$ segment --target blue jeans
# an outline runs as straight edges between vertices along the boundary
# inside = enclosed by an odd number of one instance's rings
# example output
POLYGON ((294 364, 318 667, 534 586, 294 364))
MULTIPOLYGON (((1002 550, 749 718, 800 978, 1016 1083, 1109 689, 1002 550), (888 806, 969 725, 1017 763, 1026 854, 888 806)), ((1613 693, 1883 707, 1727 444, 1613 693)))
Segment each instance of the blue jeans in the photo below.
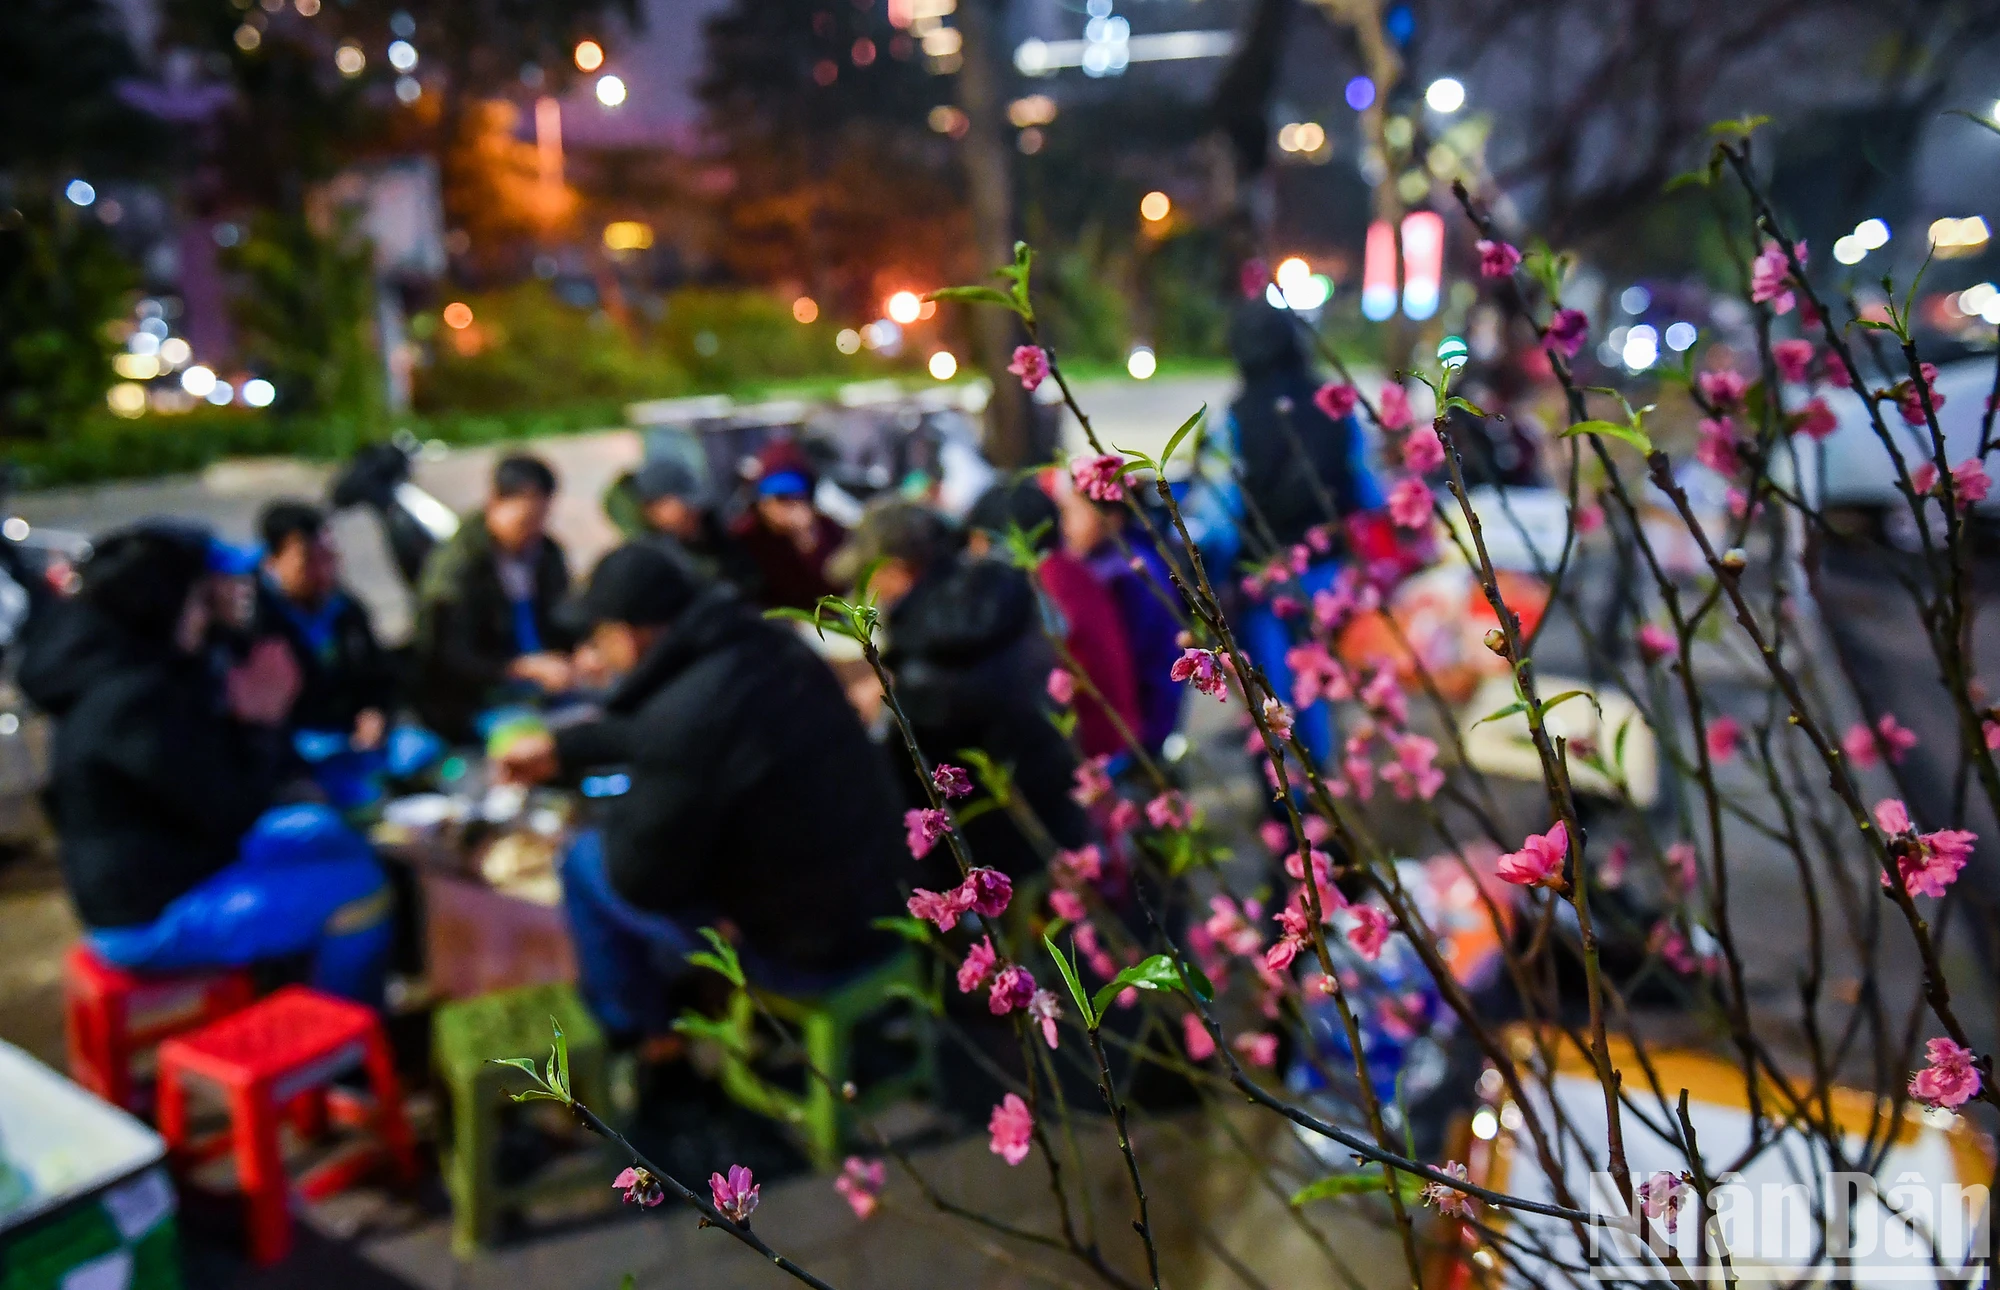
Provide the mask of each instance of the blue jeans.
MULTIPOLYGON (((1339 560, 1325 560, 1315 563, 1295 579, 1298 598, 1308 603, 1299 615, 1290 620, 1280 618, 1271 608, 1268 599, 1250 606, 1241 623, 1241 640, 1252 661, 1263 670, 1280 698, 1290 706, 1294 676, 1286 657, 1288 650, 1304 641, 1304 632, 1294 631, 1294 624, 1310 622, 1309 600, 1317 591, 1330 589, 1343 566, 1339 560)), ((1296 714, 1295 731, 1317 767, 1324 767, 1332 750, 1334 731, 1331 705, 1322 699, 1296 714)))
MULTIPOLYGON (((669 996, 670 987, 693 970, 686 962, 687 952, 709 948, 696 929, 715 920, 692 910, 679 918, 637 908, 620 896, 610 882, 601 831, 579 832, 562 859, 561 878, 584 1001, 609 1033, 626 1041, 670 1033, 680 1008, 669 996)), ((878 966, 880 962, 858 963, 841 972, 813 972, 776 963, 739 944, 736 949, 749 982, 788 995, 808 996, 823 993, 878 966)), ((800 910, 799 917, 811 917, 811 911, 800 910)))
POLYGON ((379 1007, 392 931, 392 896, 383 873, 367 842, 325 805, 305 804, 273 808, 255 823, 242 842, 238 860, 173 901, 154 922, 141 926, 91 930, 87 935, 93 948, 110 963, 135 971, 172 972, 238 966, 309 953, 315 988, 379 1007))

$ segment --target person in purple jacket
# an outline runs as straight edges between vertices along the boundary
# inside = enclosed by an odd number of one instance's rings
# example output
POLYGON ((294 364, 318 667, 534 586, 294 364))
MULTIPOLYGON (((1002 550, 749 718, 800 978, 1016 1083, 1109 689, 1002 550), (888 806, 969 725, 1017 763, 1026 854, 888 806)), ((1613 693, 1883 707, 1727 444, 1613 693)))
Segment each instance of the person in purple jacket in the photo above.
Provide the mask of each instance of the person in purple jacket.
POLYGON ((1181 653, 1182 610, 1165 565, 1148 534, 1118 504, 1095 502, 1064 482, 1058 500, 1063 546, 1111 590, 1124 626, 1134 668, 1140 718, 1139 737, 1150 754, 1157 755, 1178 724, 1185 687, 1172 682, 1169 672, 1181 653))

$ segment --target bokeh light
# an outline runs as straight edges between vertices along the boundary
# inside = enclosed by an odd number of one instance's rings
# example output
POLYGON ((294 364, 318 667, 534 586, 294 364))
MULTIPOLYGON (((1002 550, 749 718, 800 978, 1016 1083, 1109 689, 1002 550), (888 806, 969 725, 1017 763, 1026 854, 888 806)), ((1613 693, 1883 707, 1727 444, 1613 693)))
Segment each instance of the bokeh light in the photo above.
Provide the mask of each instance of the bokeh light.
POLYGON ((605 58, 603 48, 594 40, 584 39, 574 47, 573 56, 576 67, 581 71, 587 73, 596 71, 603 65, 605 58))
POLYGON ((927 364, 930 375, 936 380, 943 381, 951 379, 957 372, 958 364, 954 355, 948 351, 939 350, 931 355, 927 364))

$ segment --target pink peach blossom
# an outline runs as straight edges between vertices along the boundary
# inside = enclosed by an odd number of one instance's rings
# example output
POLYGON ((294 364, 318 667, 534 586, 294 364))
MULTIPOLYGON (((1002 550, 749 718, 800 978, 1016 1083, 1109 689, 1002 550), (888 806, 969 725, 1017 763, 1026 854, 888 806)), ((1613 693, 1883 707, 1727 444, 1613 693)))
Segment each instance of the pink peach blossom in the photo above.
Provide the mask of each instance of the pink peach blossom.
POLYGON ((994 1109, 989 1120, 990 1151, 999 1156, 1010 1166, 1019 1165, 1030 1153, 1034 1119, 1025 1102, 1016 1094, 1009 1092, 994 1109))
POLYGON ((745 1226, 759 1202, 760 1187, 754 1183, 751 1170, 741 1165, 730 1165, 726 1176, 720 1172, 712 1174, 710 1180, 712 1202, 716 1210, 731 1222, 739 1226, 745 1226))
POLYGON ((1581 311, 1573 309, 1558 309, 1551 318, 1546 335, 1547 345, 1568 359, 1574 359, 1581 350, 1588 336, 1588 319, 1581 311))
POLYGON ((1184 1014, 1182 1023, 1184 1048, 1190 1060, 1198 1063, 1205 1061, 1214 1056, 1216 1049, 1213 1036, 1194 1012, 1184 1014))
POLYGON ((844 1163, 842 1171, 835 1181, 835 1189, 850 1206, 858 1220, 867 1221, 879 1207, 880 1195, 886 1184, 886 1168, 881 1160, 866 1161, 859 1157, 849 1156, 844 1163))
POLYGON ((1050 374, 1050 365, 1046 352, 1038 346, 1023 345, 1016 347, 1010 364, 1006 370, 1019 378, 1024 389, 1033 393, 1050 374))
POLYGON ((1125 463, 1123 458, 1113 453, 1075 459, 1070 465, 1071 478, 1077 490, 1093 500, 1104 501, 1118 501, 1124 499, 1125 494, 1120 472, 1125 463))
POLYGON ((1735 756, 1742 739, 1741 725, 1732 717, 1725 715, 1714 718, 1706 726, 1706 745, 1711 758, 1719 762, 1726 762, 1735 756))
POLYGON ((1954 1108, 1961 1106, 1978 1094, 1982 1086, 1982 1077, 1975 1065, 1975 1053, 1948 1038, 1938 1037, 1926 1041, 1927 1067, 1913 1075, 1908 1086, 1909 1093, 1915 1099, 1935 1107, 1954 1108))
POLYGON ((1727 413, 1741 406, 1749 384, 1743 375, 1733 370, 1722 369, 1701 372, 1696 379, 1697 388, 1705 400, 1720 412, 1727 413))
POLYGON ((1824 398, 1815 396, 1805 404, 1796 415, 1795 426, 1796 431, 1815 441, 1823 441, 1838 429, 1838 418, 1824 398))
POLYGON ((1445 464, 1445 452, 1437 434, 1414 429, 1403 441, 1401 459, 1404 468, 1417 475, 1423 475, 1445 464))
POLYGON ((1180 658, 1170 667, 1170 679, 1176 683, 1187 682, 1201 692, 1219 700, 1226 698, 1226 665, 1214 649, 1185 649, 1180 658))
POLYGON ((1393 433, 1407 428, 1412 424, 1413 416, 1407 392, 1401 384, 1390 382, 1382 387, 1377 400, 1377 417, 1380 428, 1393 433))
POLYGON ((973 787, 968 774, 963 768, 940 762, 932 771, 932 783, 940 795, 948 799, 962 798, 971 794, 973 787))
POLYGON ((1050 699, 1059 706, 1069 706, 1074 700, 1076 681, 1074 675, 1064 668, 1057 667, 1048 672, 1045 688, 1050 699))
POLYGON ((1802 384, 1807 381, 1809 370, 1815 354, 1814 346, 1810 341, 1802 339, 1789 339, 1776 342, 1772 345, 1773 360, 1781 380, 1789 384, 1802 384))
POLYGON ((1433 496, 1431 490, 1421 479, 1414 476, 1404 476, 1392 488, 1387 501, 1391 516, 1398 526, 1414 530, 1428 530, 1433 517, 1433 496))
MULTIPOLYGON (((1433 1181, 1424 1185, 1422 1199, 1437 1209, 1441 1215, 1466 1219, 1474 1218, 1477 1202, 1470 1195, 1444 1183, 1433 1181)), ((1462 1162, 1450 1161, 1439 1171, 1462 1182, 1469 1180, 1467 1168, 1462 1162)))
POLYGON ((1101 800, 1111 792, 1112 785, 1106 770, 1110 759, 1108 755, 1101 755, 1081 762, 1074 773, 1071 796, 1080 806, 1088 807, 1101 800))
POLYGON ((1521 264, 1522 256, 1518 249, 1506 242, 1482 238, 1474 246, 1479 254, 1481 276, 1488 278, 1506 278, 1511 276, 1521 264))
POLYGON ((980 988, 996 965, 997 955, 989 935, 969 948, 956 973, 957 986, 962 993, 970 993, 980 988))
POLYGON ((1053 992, 1047 989, 1036 989, 1026 1006, 1027 1014, 1032 1024, 1038 1025, 1048 1047, 1052 1050, 1058 1048, 1059 1036, 1057 1023, 1062 1014, 1059 1000, 1053 992))
POLYGON ((1656 663, 1676 653, 1678 648, 1676 638, 1662 626, 1648 622, 1639 627, 1636 637, 1641 656, 1647 663, 1656 663))
MULTIPOLYGON (((1791 272, 1790 263, 1782 247, 1773 241, 1768 242, 1753 262, 1751 280, 1751 298, 1754 303, 1771 303, 1774 313, 1781 315, 1788 313, 1796 306, 1796 296, 1787 286, 1791 272)), ((1806 261, 1807 247, 1804 241, 1796 243, 1796 250, 1800 264, 1806 261)))
POLYGON ((634 1165, 625 1169, 614 1179, 614 1188, 622 1191, 624 1202, 646 1208, 658 1207, 665 1200, 665 1192, 657 1178, 644 1167, 634 1165))
POLYGON ((1523 886, 1540 886, 1554 889, 1563 887, 1562 870, 1569 843, 1565 824, 1559 820, 1545 834, 1527 836, 1520 851, 1502 855, 1497 862, 1497 873, 1504 881, 1523 886))
POLYGON ((1391 930, 1390 919, 1386 913, 1373 905, 1357 904, 1348 906, 1348 913, 1352 921, 1347 933, 1348 940, 1364 959, 1372 962, 1378 958, 1391 930))
POLYGON ((906 844, 913 858, 922 858, 927 855, 939 839, 949 832, 951 826, 949 814, 939 808, 909 809, 905 812, 906 844))
POLYGON ((1349 383, 1329 382, 1319 387, 1313 397, 1314 405, 1331 420, 1340 421, 1351 415, 1358 402, 1358 391, 1349 383))
POLYGON ((996 974, 989 990, 989 1011, 994 1015, 1005 1015, 1028 1005, 1036 994, 1036 984, 1028 969, 1011 963, 996 974))

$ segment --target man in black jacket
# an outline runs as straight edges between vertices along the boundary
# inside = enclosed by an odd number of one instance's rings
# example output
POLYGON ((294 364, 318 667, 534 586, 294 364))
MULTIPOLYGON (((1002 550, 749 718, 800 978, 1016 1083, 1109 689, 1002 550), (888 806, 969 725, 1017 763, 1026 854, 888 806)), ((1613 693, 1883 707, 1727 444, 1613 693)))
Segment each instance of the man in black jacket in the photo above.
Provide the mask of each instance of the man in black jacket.
POLYGON ((679 457, 665 456, 646 462, 640 469, 617 480, 606 494, 605 510, 630 540, 651 537, 707 581, 729 583, 748 601, 759 600, 763 576, 751 554, 720 520, 696 469, 679 457))
POLYGON ((388 658, 376 639, 368 611, 339 585, 339 558, 326 527, 325 513, 308 503, 284 499, 266 506, 258 523, 265 550, 259 572, 254 631, 286 641, 301 673, 301 689, 289 717, 292 729, 350 735, 354 747, 368 749, 380 745, 394 698, 394 682, 388 658))
POLYGON ((898 880, 906 876, 898 806, 883 756, 864 731, 830 670, 795 633, 765 620, 726 586, 704 587, 656 545, 635 542, 604 557, 581 604, 594 625, 592 644, 609 670, 622 675, 599 721, 545 735, 522 736, 501 755, 503 775, 526 784, 616 766, 629 775, 629 791, 608 801, 602 832, 584 835, 564 860, 563 879, 586 997, 610 1031, 627 1041, 666 1034, 672 1019, 666 994, 701 926, 727 921, 740 934, 739 949, 751 979, 784 990, 821 989, 883 960, 895 945, 870 923, 900 910, 898 880))
POLYGON ((507 456, 496 467, 488 506, 465 522, 451 540, 431 554, 418 587, 415 644, 418 678, 411 698, 426 723, 449 739, 469 738, 477 715, 511 685, 525 692, 559 693, 570 686, 571 670, 566 652, 575 641, 556 612, 569 588, 569 577, 563 552, 546 531, 557 480, 547 465, 533 456, 507 456))
POLYGON ((105 959, 134 970, 168 972, 311 954, 319 987, 371 1002, 378 998, 389 932, 387 887, 366 843, 324 806, 277 807, 284 723, 298 688, 298 672, 283 641, 264 639, 219 678, 210 665, 209 634, 216 588, 208 572, 209 540, 185 526, 154 522, 107 535, 82 567, 80 595, 51 607, 51 620, 32 637, 21 667, 22 690, 56 720, 47 808, 59 836, 66 884, 92 945, 105 959))
MULTIPOLYGON (((973 558, 961 553, 945 520, 924 506, 898 500, 871 507, 840 563, 873 570, 869 585, 887 617, 887 664, 921 750, 933 761, 959 762, 962 750, 977 749, 1011 772, 1015 787, 1055 846, 1072 849, 1089 841, 1089 821, 1069 795, 1076 763, 1071 747, 1051 723, 1046 683, 1056 658, 1033 586, 1022 572, 999 558, 973 558)), ((978 862, 1018 878, 1041 869, 1047 859, 1004 811, 985 812, 963 830, 978 862)), ((910 807, 928 806, 921 782, 903 757, 898 777, 910 807)), ((931 885, 956 882, 939 847, 924 875, 931 885)))

